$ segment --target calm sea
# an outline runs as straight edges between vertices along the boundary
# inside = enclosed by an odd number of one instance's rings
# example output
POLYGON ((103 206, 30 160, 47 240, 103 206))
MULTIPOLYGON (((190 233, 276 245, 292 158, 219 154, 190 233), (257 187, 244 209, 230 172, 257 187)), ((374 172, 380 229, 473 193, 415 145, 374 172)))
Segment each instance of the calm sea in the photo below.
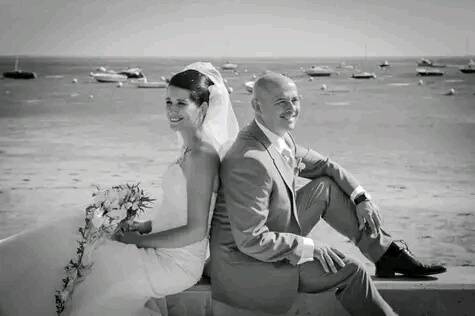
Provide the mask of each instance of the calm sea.
MULTIPOLYGON (((475 240, 475 76, 461 73, 457 67, 468 62, 468 58, 438 58, 438 62, 447 64, 444 77, 419 78, 415 71, 418 58, 324 59, 231 59, 239 65, 237 72, 222 71, 234 91, 231 96, 241 126, 251 120, 250 94, 244 89, 244 83, 267 70, 285 73, 296 81, 303 98, 303 112, 295 132, 298 142, 312 147, 335 160, 352 172, 371 193, 381 207, 386 223, 394 233, 410 240, 427 258, 437 256, 450 264, 463 265, 474 264, 475 240), (337 71, 334 76, 310 80, 301 70, 312 65, 329 65, 337 71), (370 80, 351 80, 352 70, 336 67, 342 62, 376 73, 377 78, 370 80), (387 59, 392 67, 381 71, 377 65, 387 59), (445 95, 453 87, 455 95, 445 95)), ((116 70, 133 66, 141 67, 150 81, 168 77, 195 60, 163 58, 87 58, 21 57, 20 68, 38 73, 38 79, 28 81, 0 79, 0 239, 58 216, 83 209, 87 203, 94 184, 106 185, 138 181, 155 196, 161 196, 160 175, 175 155, 175 137, 168 127, 164 114, 164 89, 138 89, 134 84, 124 84, 120 89, 114 84, 95 83, 87 74, 101 66, 116 70)), ((11 70, 14 65, 14 57, 0 57, 0 72, 11 70)), ((226 61, 209 60, 218 66, 226 61)))

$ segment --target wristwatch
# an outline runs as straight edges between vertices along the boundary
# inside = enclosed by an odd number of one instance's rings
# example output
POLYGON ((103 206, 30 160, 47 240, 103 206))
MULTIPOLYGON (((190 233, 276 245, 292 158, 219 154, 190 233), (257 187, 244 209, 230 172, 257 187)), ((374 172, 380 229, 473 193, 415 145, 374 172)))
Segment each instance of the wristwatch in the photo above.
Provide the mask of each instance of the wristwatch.
POLYGON ((354 200, 354 204, 357 205, 364 201, 369 201, 370 199, 367 193, 363 192, 363 193, 357 196, 354 200))

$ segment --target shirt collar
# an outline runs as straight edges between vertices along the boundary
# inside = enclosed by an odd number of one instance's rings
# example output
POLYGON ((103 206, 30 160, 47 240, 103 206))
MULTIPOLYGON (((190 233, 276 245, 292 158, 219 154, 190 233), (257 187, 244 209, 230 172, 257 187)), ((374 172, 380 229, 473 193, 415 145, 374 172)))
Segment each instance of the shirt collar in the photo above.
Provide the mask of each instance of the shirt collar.
POLYGON ((271 131, 266 127, 255 119, 255 121, 257 125, 262 131, 274 146, 275 146, 279 153, 282 153, 284 149, 290 150, 283 137, 280 136, 271 131))

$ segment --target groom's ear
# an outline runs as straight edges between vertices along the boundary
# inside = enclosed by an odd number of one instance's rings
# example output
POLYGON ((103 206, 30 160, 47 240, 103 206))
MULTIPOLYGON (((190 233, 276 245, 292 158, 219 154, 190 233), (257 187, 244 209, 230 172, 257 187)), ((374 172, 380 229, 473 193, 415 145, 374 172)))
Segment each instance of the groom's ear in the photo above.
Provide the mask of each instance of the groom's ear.
POLYGON ((256 113, 261 113, 260 105, 259 101, 255 98, 252 98, 251 103, 252 107, 256 113))

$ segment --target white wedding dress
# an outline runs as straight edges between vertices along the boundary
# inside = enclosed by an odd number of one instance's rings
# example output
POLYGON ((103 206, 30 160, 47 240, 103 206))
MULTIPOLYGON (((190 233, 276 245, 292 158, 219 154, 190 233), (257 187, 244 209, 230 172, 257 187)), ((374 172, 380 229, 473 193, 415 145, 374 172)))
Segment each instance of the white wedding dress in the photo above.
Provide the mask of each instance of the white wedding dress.
MULTIPOLYGON (((156 248, 140 249, 133 245, 107 240, 97 248, 94 254, 94 264, 90 272, 83 281, 76 286, 69 304, 63 314, 72 316, 95 315, 158 315, 143 306, 149 297, 162 297, 180 292, 194 285, 201 277, 208 250, 208 237, 202 240, 180 248, 156 248)), ((78 238, 77 229, 84 220, 83 216, 67 219, 45 227, 10 237, 0 243, 0 315, 55 315, 54 290, 59 288, 64 272, 63 268, 73 255, 77 245, 74 241, 78 238)), ((164 175, 162 184, 164 195, 163 201, 158 211, 159 217, 151 221, 159 225, 160 217, 187 213, 186 180, 180 166, 176 162, 168 168, 164 175)), ((211 219, 216 195, 213 194, 208 224, 211 219)))

